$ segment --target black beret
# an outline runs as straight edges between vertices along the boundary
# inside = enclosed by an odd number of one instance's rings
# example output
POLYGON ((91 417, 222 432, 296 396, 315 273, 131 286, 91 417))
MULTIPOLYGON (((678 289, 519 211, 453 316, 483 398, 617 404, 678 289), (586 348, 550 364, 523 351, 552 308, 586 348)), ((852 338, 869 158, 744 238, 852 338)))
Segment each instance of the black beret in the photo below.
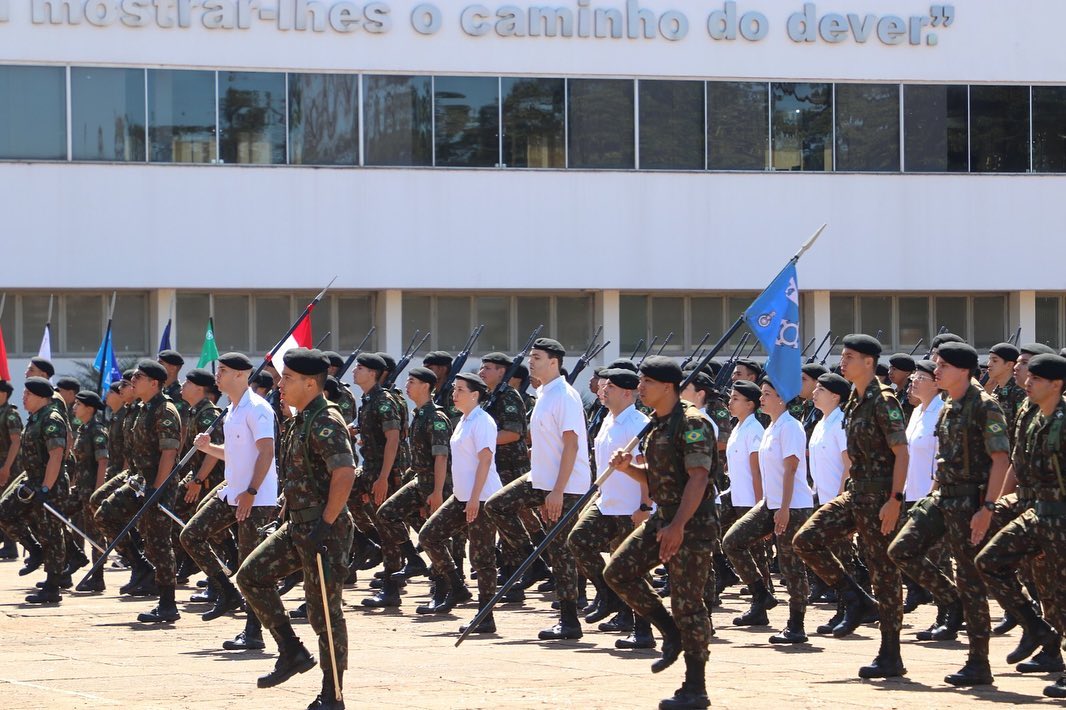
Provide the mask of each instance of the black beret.
MULTIPOLYGON (((509 367, 513 362, 512 358, 506 354, 501 352, 492 352, 485 355, 481 358, 481 363, 489 363, 499 365, 505 367, 509 367)), ((450 360, 448 364, 450 365, 450 360)))
POLYGON ((817 378, 817 382, 825 389, 838 396, 842 400, 846 400, 849 396, 851 389, 851 385, 843 376, 833 373, 826 373, 821 375, 817 378))
POLYGON ((896 353, 889 357, 889 364, 894 368, 906 372, 915 372, 915 360, 911 355, 904 353, 896 353))
POLYGON ((236 352, 227 352, 218 358, 219 363, 231 369, 239 371, 245 371, 252 370, 253 366, 251 361, 247 356, 242 353, 236 352))
POLYGON ((429 384, 431 387, 437 384, 438 379, 435 373, 431 370, 425 367, 413 367, 408 372, 408 376, 429 384))
POLYGON ((938 349, 937 353, 940 359, 955 367, 970 370, 977 368, 978 364, 978 355, 975 349, 971 346, 965 343, 955 342, 948 342, 941 345, 938 349))
POLYGON ((4 380, 0 380, 0 391, 8 394, 9 395, 13 393, 14 389, 10 382, 4 380))
POLYGON ((640 368, 640 373, 653 380, 664 383, 680 384, 684 376, 678 363, 671 358, 664 356, 652 356, 645 359, 640 368))
POLYGON ((732 389, 742 396, 757 404, 760 402, 761 395, 761 391, 758 385, 748 380, 738 380, 733 382, 732 389))
POLYGON ((715 359, 713 359, 708 362, 706 366, 706 370, 713 376, 717 377, 721 370, 722 370, 723 364, 715 359))
POLYGON ((385 365, 385 369, 390 371, 395 370, 397 365, 397 361, 391 355, 386 352, 378 352, 377 355, 382 361, 385 365))
POLYGON ((108 391, 109 393, 120 394, 122 386, 121 380, 113 382, 109 385, 108 391))
POLYGON ((287 351, 283 359, 285 367, 290 369, 299 374, 306 376, 314 376, 326 373, 330 364, 328 359, 319 349, 295 348, 287 351))
POLYGON ((250 384, 251 384, 257 387, 268 389, 269 390, 274 388, 274 381, 271 375, 265 371, 260 371, 254 378, 250 379, 250 384))
POLYGON ((339 395, 342 385, 339 379, 332 375, 328 375, 325 384, 324 389, 327 399, 333 400, 339 395))
POLYGON ((928 359, 924 359, 915 362, 916 371, 924 372, 931 375, 935 375, 935 362, 928 359))
POLYGON ((1030 374, 1050 380, 1066 380, 1066 358, 1056 354, 1040 354, 1033 357, 1029 362, 1029 370, 1030 374))
POLYGON ((1053 348, 1041 343, 1030 343, 1020 347, 1020 353, 1031 354, 1029 355, 1052 354, 1056 354, 1053 348))
POLYGON ((639 383, 639 376, 634 372, 625 368, 608 368, 603 371, 601 376, 606 379, 612 384, 623 389, 630 390, 635 390, 639 383))
POLYGON ((607 366, 608 369, 625 369, 635 373, 638 372, 638 367, 630 358, 619 358, 611 361, 607 366))
POLYGON ((42 371, 49 377, 54 376, 55 372, 54 366, 49 359, 41 357, 32 357, 30 361, 33 366, 42 371))
POLYGON ((153 379, 157 380, 160 384, 165 383, 168 376, 167 372, 159 362, 149 359, 143 359, 137 362, 136 370, 153 379))
POLYGON ((383 372, 388 369, 385 361, 378 354, 366 352, 358 355, 356 360, 357 364, 369 369, 374 370, 379 372, 383 372))
POLYGON ((184 365, 184 358, 176 351, 167 349, 160 352, 157 359, 162 362, 171 365, 180 367, 184 365))
POLYGON ((564 357, 566 353, 565 348, 557 340, 543 337, 534 341, 532 349, 541 350, 558 357, 564 357))
POLYGON ((820 377, 828 372, 828 369, 823 365, 816 363, 810 363, 808 364, 804 364, 801 369, 802 373, 813 379, 817 380, 820 377))
POLYGON ((529 372, 528 367, 523 364, 519 364, 514 370, 513 377, 518 379, 525 380, 529 378, 529 372))
POLYGON ((877 376, 887 376, 889 370, 888 366, 880 362, 878 362, 875 367, 875 371, 877 376))
POLYGON ((197 368, 189 371, 186 375, 186 380, 197 386, 206 387, 212 386, 215 382, 215 377, 210 371, 201 368, 197 368))
POLYGON ((593 378, 602 378, 604 372, 611 368, 605 366, 598 366, 593 369, 593 378))
POLYGON ((122 379, 126 381, 131 381, 133 374, 137 371, 133 368, 123 371, 122 375, 122 379))
POLYGON ((849 334, 844 337, 842 341, 843 347, 850 349, 864 355, 876 358, 880 357, 882 350, 881 344, 875 337, 865 334, 849 334))
POLYGON ((57 379, 55 386, 56 389, 77 392, 81 390, 81 385, 76 378, 69 376, 64 376, 57 379))
POLYGON ((744 366, 750 370, 758 376, 763 373, 763 366, 758 361, 747 358, 741 358, 736 361, 736 364, 744 366))
POLYGON ((691 382, 697 389, 713 389, 714 385, 714 380, 710 374, 705 371, 698 371, 692 378, 691 382))
POLYGON ((946 332, 935 336, 931 344, 931 349, 937 349, 944 344, 949 342, 964 343, 965 341, 962 337, 950 332, 946 332))
POLYGON ((52 385, 47 379, 39 377, 30 377, 25 380, 24 388, 32 394, 42 397, 49 398, 54 394, 54 389, 52 385))
POLYGON ((89 390, 82 390, 75 395, 75 399, 82 404, 93 408, 101 412, 106 406, 98 394, 89 390))
POLYGON ((436 366, 451 366, 454 357, 447 351, 431 351, 424 356, 422 362, 423 366, 433 365, 436 366))
POLYGON ((467 372, 462 372, 456 375, 455 379, 460 380, 460 379, 467 383, 470 388, 484 394, 488 393, 488 387, 482 378, 475 373, 467 372))
POLYGON ((344 358, 336 351, 328 350, 323 352, 329 361, 331 367, 343 367, 345 362, 344 358))
POLYGON ((992 346, 989 350, 990 354, 996 355, 1005 361, 1012 362, 1016 362, 1020 355, 1020 351, 1014 344, 1003 342, 992 346))

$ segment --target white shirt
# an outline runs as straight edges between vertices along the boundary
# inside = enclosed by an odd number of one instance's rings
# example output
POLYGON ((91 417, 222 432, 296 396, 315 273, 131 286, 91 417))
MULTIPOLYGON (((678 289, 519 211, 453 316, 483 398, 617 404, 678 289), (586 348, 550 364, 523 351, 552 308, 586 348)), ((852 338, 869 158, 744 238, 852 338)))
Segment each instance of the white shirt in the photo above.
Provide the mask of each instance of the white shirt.
POLYGON ((797 457, 798 463, 792 486, 792 493, 789 505, 790 509, 814 507, 812 493, 807 481, 806 444, 806 436, 802 425, 786 411, 765 430, 759 448, 759 464, 762 476, 765 500, 769 509, 773 510, 780 509, 782 502, 785 470, 784 459, 790 456, 797 457))
MULTIPOLYGON (((235 507, 237 496, 246 491, 251 484, 258 453, 256 442, 263 439, 274 440, 274 414, 270 405, 264 398, 248 389, 235 406, 232 402, 228 405, 224 422, 225 482, 217 495, 235 507)), ((272 455, 267 473, 259 487, 252 506, 275 506, 277 501, 278 481, 275 461, 272 455)))
MULTIPOLYGON (((631 404, 616 417, 608 412, 595 439, 595 452, 597 462, 604 464, 609 461, 614 452, 625 447, 632 438, 636 436, 650 419, 631 404)), ((630 515, 641 506, 641 493, 640 484, 628 475, 615 471, 602 485, 597 506, 603 515, 630 515)))
POLYGON ((452 483, 454 496, 460 501, 469 502, 474 486, 479 463, 478 454, 488 448, 492 453, 485 482, 480 493, 479 500, 483 502, 502 487, 495 463, 496 440, 498 434, 497 425, 490 415, 478 406, 468 414, 462 417, 457 424, 450 438, 452 483))
POLYGON ((929 494, 932 487, 932 481, 936 466, 938 443, 935 433, 935 425, 945 401, 937 395, 923 412, 921 404, 913 410, 906 431, 909 450, 909 458, 905 491, 906 502, 915 501, 929 494))
POLYGON ((843 428, 843 412, 838 406, 827 416, 823 416, 815 426, 808 445, 810 470, 821 504, 827 503, 838 495, 844 470, 843 454, 847 448, 846 434, 843 428))
POLYGON ((750 462, 750 453, 758 452, 764 431, 756 417, 752 414, 732 429, 727 444, 726 453, 732 505, 740 507, 752 507, 758 502, 755 498, 752 472, 750 462))
POLYGON ((578 448, 574 465, 564 491, 568 494, 584 494, 590 489, 591 481, 586 424, 583 405, 580 395, 563 377, 559 377, 537 389, 537 398, 531 417, 531 484, 535 490, 552 491, 559 474, 563 448, 563 432, 574 431, 578 438, 578 448))

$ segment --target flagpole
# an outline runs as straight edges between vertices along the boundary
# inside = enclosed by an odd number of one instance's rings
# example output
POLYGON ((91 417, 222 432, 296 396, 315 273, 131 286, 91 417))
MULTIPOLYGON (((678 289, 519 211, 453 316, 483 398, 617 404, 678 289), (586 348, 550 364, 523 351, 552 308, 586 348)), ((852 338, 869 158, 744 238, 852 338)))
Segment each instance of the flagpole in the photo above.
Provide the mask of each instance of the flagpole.
MULTIPOLYGON (((209 315, 209 331, 212 335, 214 337, 213 315, 209 315)), ((210 363, 212 374, 216 374, 216 359, 212 359, 210 363)), ((217 352, 217 340, 215 346, 217 352)))
POLYGON ((113 291, 112 297, 108 313, 108 319, 104 337, 103 350, 103 358, 98 369, 97 393, 102 397, 104 396, 103 390, 104 368, 111 368, 111 362, 108 355, 112 331, 113 316, 117 295, 117 291, 113 291))

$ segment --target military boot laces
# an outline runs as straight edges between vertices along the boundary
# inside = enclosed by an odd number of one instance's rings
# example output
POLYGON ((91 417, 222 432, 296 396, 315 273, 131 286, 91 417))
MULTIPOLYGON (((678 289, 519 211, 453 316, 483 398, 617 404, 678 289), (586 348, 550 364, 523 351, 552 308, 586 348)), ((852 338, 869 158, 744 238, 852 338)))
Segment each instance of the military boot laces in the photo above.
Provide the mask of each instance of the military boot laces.
POLYGON ((898 638, 887 639, 883 638, 876 658, 868 665, 861 667, 858 672, 858 677, 866 679, 899 677, 905 675, 907 671, 902 662, 898 638))
POLYGON ((647 620, 637 615, 634 620, 632 633, 628 637, 615 640, 615 648, 625 650, 654 649, 656 646, 656 642, 651 630, 651 625, 647 620))
POLYGON ((836 603, 836 610, 833 616, 824 623, 816 627, 816 633, 822 635, 831 634, 836 626, 840 624, 844 617, 844 609, 845 605, 843 599, 838 595, 836 603))
POLYGON ((578 617, 577 602, 562 600, 560 604, 560 615, 558 623, 548 629, 541 630, 538 635, 539 640, 573 640, 580 639, 584 634, 578 617))
POLYGON ((929 641, 933 640, 933 634, 936 630, 944 625, 946 618, 948 605, 938 605, 938 611, 934 621, 927 629, 917 632, 915 636, 918 641, 929 641))
POLYGON ((383 580, 381 590, 373 596, 362 600, 362 606, 369 608, 384 608, 397 607, 401 606, 400 587, 398 580, 395 576, 387 574, 383 580))
POLYGON ((200 616, 203 621, 211 621, 240 608, 243 600, 240 594, 224 573, 218 573, 213 580, 219 592, 212 608, 200 616))

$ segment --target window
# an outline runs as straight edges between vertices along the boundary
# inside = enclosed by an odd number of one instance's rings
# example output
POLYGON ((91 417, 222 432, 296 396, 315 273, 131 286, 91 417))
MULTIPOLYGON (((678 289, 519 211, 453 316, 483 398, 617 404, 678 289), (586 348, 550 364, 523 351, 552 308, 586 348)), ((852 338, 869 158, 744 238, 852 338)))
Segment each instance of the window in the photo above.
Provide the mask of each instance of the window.
POLYGON ((435 165, 449 167, 493 167, 499 163, 499 80, 495 77, 435 77, 434 82, 435 131, 435 165))
POLYGON ((538 326, 544 325, 543 334, 551 327, 551 298, 547 296, 534 296, 524 295, 515 297, 516 323, 515 341, 514 350, 523 347, 529 336, 538 326))
POLYGON ((434 339, 437 344, 436 348, 445 350, 454 354, 460 351, 468 338, 472 329, 471 298, 463 296, 441 296, 435 298, 436 306, 436 321, 432 329, 434 339))
POLYGON ((704 83, 696 81, 673 81, 641 80, 639 84, 640 96, 639 106, 640 122, 640 169, 653 169, 702 170, 705 166, 704 83))
MULTIPOLYGON (((94 356, 101 345, 106 328, 107 308, 111 301, 112 291, 71 293, 7 292, 3 305, 2 326, 8 357, 30 357, 39 351, 46 322, 50 322, 50 343, 53 356, 59 358, 82 358, 94 356), (52 306, 49 317, 49 305, 50 299, 52 306)), ((143 292, 118 292, 112 330, 113 347, 120 359, 145 353, 147 313, 147 294, 143 292)))
MULTIPOLYGON (((175 316, 176 338, 172 340, 172 345, 180 352, 189 355, 201 352, 204 343, 210 311, 210 295, 203 293, 193 293, 179 292, 176 298, 175 316)), ((220 348, 219 353, 226 352, 220 348)))
POLYGON ((773 167, 777 170, 810 171, 824 171, 832 169, 832 106, 833 86, 827 83, 774 83, 772 87, 773 167))
POLYGON ((847 171, 874 171, 887 172, 900 170, 899 149, 899 86, 891 84, 837 84, 835 88, 836 144, 836 170, 847 171))
POLYGON ((968 119, 968 88, 963 85, 938 86, 924 85, 904 85, 904 146, 905 154, 904 169, 909 172, 966 172, 969 168, 967 123, 968 119))
POLYGON ((252 72, 218 72, 219 101, 220 157, 225 164, 284 164, 286 160, 285 113, 285 75, 280 73, 252 72))
POLYGON ((66 81, 64 67, 0 66, 0 158, 46 160, 64 160, 67 156, 66 133, 66 81))
POLYGON ((72 141, 72 159, 79 160, 122 161, 145 161, 145 72, 141 69, 122 69, 73 67, 71 71, 72 141))
POLYGON ((1066 172, 1066 87, 1033 86, 1032 91, 1033 157, 1033 171, 1038 172, 1066 172))
POLYGON ((892 324, 892 301, 890 297, 870 296, 864 296, 859 299, 859 313, 860 317, 859 332, 867 333, 874 336, 884 343, 894 343, 892 324))
MULTIPOLYGON (((254 324, 255 330, 254 351, 266 353, 270 351, 284 333, 294 319, 290 314, 290 296, 258 295, 254 298, 255 314, 254 324)), ((312 324, 312 338, 317 339, 327 331, 318 332, 312 324)))
POLYGON ((1007 308, 1007 299, 1003 296, 978 296, 973 298, 973 338, 972 343, 976 349, 987 349, 998 343, 1006 340, 1008 336, 1008 329, 1006 316, 1007 308))
POLYGON ((592 297, 586 296, 560 296, 555 298, 555 321, 553 329, 556 337, 567 352, 573 355, 580 355, 588 345, 594 330, 592 313, 593 303, 592 297))
POLYGON ((898 305, 898 311, 899 345, 901 350, 909 352, 921 339, 927 347, 929 343, 930 326, 929 313, 929 299, 925 297, 899 297, 897 301, 898 305))
POLYGON ((769 86, 762 82, 709 82, 707 86, 708 168, 714 170, 766 170, 769 164, 769 86))
MULTIPOLYGON (((333 342, 338 350, 343 353, 345 357, 356 348, 366 335, 375 321, 374 314, 374 298, 369 295, 335 296, 337 325, 334 329, 333 342)), ((376 351, 378 340, 375 332, 363 346, 366 351, 376 351)))
POLYGON ((220 354, 229 351, 249 352, 251 340, 250 298, 246 295, 226 295, 212 295, 214 331, 216 345, 220 354))
MULTIPOLYGON (((642 338, 646 341, 641 350, 642 354, 657 336, 653 352, 659 350, 670 332, 675 333, 664 351, 666 355, 689 355, 706 333, 711 334, 704 346, 709 348, 752 302, 756 293, 724 296, 718 295, 694 296, 622 294, 620 300, 621 337, 619 349, 626 357, 632 353, 642 338)), ((723 349, 731 351, 740 341, 747 329, 742 327, 723 349)), ((750 337, 745 352, 755 343, 750 337)), ((723 357, 729 356, 730 352, 724 352, 723 357)))
POLYGON ((19 348, 21 352, 37 354, 46 323, 51 323, 51 332, 50 336, 54 351, 61 347, 56 333, 60 324, 55 302, 60 299, 52 299, 48 294, 26 294, 19 297, 21 309, 21 343, 19 348))
POLYGON ((713 345, 724 331, 726 325, 723 314, 723 297, 690 297, 689 302, 690 313, 689 344, 692 348, 687 351, 691 352, 706 333, 710 333, 706 347, 713 345))
POLYGON ((967 297, 953 296, 939 296, 934 299, 935 311, 935 323, 938 329, 945 328, 947 332, 956 334, 964 339, 968 339, 967 316, 967 297))
POLYGON ((569 166, 575 168, 634 169, 634 89, 632 81, 615 79, 573 79, 568 81, 569 97, 569 166))
POLYGON ((651 321, 655 329, 654 335, 658 335, 660 339, 657 347, 665 346, 664 354, 678 354, 683 350, 686 342, 685 331, 686 322, 685 311, 685 300, 681 297, 657 296, 651 299, 651 321))
POLYGON ((289 163, 294 164, 317 165, 357 165, 359 161, 358 76, 353 74, 295 74, 288 74, 289 93, 289 163))
POLYGON ((216 112, 215 71, 149 70, 147 74, 149 123, 148 133, 149 146, 148 157, 152 162, 209 163, 216 159, 216 112))
POLYGON ((431 77, 401 76, 364 76, 364 90, 365 154, 364 161, 366 165, 426 166, 432 165, 431 77))
MULTIPOLYGON (((834 336, 834 340, 856 332, 857 328, 857 315, 855 298, 851 296, 845 296, 831 295, 830 300, 830 328, 834 336)), ((839 344, 834 348, 833 353, 839 353, 842 348, 839 344)))
POLYGON ((503 150, 502 161, 505 166, 533 168, 565 168, 564 113, 564 101, 565 83, 563 79, 502 78, 503 113, 503 150))
POLYGON ((509 331, 509 324, 511 320, 510 305, 510 298, 503 296, 481 296, 476 298, 476 323, 484 325, 484 329, 479 338, 475 347, 483 352, 500 351, 508 351, 511 347, 511 341, 509 331))
MULTIPOLYGON (((61 336, 59 340, 59 349, 71 353, 95 354, 102 343, 106 324, 103 300, 100 294, 71 294, 63 297, 65 304, 65 337, 61 336)), ((55 349, 55 340, 53 339, 53 349, 55 349)))
MULTIPOLYGON (((117 357, 139 354, 147 352, 148 308, 148 298, 145 293, 117 293, 113 317, 112 332, 113 347, 117 357)), ((105 297, 106 302, 109 306, 109 297, 105 297)))
POLYGON ((1030 166, 1029 133, 1029 88, 1025 86, 970 86, 971 168, 972 172, 1027 172, 1030 166))
POLYGON ((1039 296, 1035 299, 1036 313, 1036 341, 1057 349, 1062 342, 1062 298, 1058 296, 1039 296))
MULTIPOLYGON (((402 333, 403 347, 407 348, 417 332, 424 334, 431 329, 432 311, 432 297, 416 294, 411 294, 404 292, 402 302, 402 333)), ((426 340, 425 344, 417 352, 424 353, 434 349, 434 344, 432 340, 426 340)))

